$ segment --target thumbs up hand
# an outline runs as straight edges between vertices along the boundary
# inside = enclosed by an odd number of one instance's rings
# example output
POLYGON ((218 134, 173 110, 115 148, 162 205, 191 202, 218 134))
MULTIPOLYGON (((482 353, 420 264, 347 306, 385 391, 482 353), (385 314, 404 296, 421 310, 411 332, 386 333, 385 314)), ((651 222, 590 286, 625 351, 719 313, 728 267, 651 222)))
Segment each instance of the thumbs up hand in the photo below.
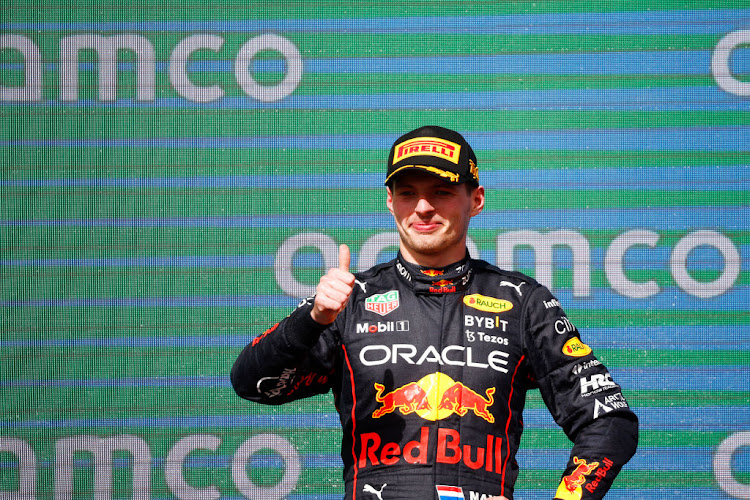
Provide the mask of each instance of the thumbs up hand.
POLYGON ((320 280, 316 288, 316 294, 313 307, 310 314, 313 320, 320 324, 325 325, 331 324, 346 305, 354 287, 355 276, 349 270, 351 255, 348 246, 342 244, 339 248, 339 263, 338 268, 331 268, 320 280))

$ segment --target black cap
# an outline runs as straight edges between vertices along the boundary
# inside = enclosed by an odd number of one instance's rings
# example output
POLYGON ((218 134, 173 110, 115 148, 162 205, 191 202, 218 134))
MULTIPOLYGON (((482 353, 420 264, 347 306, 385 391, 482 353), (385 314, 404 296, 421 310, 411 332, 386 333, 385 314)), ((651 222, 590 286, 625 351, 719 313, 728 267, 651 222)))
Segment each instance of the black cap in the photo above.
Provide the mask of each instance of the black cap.
POLYGON ((476 157, 471 147, 461 134, 452 130, 437 126, 424 126, 405 134, 396 140, 389 153, 387 172, 385 184, 389 184, 400 173, 411 170, 419 170, 434 175, 449 183, 458 184, 466 182, 479 186, 477 163, 476 157))

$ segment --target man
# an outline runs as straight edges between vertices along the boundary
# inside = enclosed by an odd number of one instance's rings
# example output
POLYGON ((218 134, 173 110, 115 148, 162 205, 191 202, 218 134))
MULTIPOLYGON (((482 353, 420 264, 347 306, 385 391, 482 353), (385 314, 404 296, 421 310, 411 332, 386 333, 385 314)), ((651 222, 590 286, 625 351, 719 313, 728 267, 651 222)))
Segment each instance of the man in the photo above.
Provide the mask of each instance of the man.
POLYGON ((605 367, 596 359, 549 290, 521 273, 505 271, 468 256, 466 240, 470 219, 483 210, 486 192, 479 184, 475 153, 459 133, 433 125, 409 132, 396 141, 390 151, 386 180, 388 209, 393 215, 400 239, 398 258, 356 275, 349 273, 350 255, 347 246, 340 246, 339 265, 320 279, 315 297, 306 300, 289 316, 257 338, 241 352, 232 369, 232 384, 239 395, 254 402, 276 404, 332 390, 343 428, 342 454, 347 499, 512 499, 518 468, 515 458, 523 425, 521 414, 528 389, 538 387, 552 415, 574 444, 555 499, 601 499, 622 467, 636 451, 638 421, 605 367))

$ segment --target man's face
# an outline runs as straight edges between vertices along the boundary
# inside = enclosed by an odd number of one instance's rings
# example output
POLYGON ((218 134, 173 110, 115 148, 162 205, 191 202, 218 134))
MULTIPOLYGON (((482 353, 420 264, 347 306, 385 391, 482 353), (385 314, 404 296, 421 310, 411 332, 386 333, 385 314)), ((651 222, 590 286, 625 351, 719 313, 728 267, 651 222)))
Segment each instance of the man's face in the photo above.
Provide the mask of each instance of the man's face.
POLYGON ((484 205, 484 187, 472 188, 463 184, 457 185, 447 183, 436 177, 425 173, 408 172, 399 176, 387 190, 387 207, 393 215, 400 235, 400 249, 406 260, 424 266, 442 267, 462 259, 465 255, 466 245, 466 235, 471 217, 480 213, 484 205))

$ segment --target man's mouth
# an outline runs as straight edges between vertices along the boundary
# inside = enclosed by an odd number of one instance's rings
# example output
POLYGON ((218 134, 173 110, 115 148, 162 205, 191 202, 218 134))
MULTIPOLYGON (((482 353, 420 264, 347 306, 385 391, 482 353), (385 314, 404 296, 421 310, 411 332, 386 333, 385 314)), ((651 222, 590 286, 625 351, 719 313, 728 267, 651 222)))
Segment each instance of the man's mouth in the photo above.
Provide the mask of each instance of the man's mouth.
POLYGON ((427 222, 419 221, 421 222, 416 222, 412 224, 412 228, 419 232, 428 233, 433 231, 440 227, 440 224, 436 222, 427 222))

